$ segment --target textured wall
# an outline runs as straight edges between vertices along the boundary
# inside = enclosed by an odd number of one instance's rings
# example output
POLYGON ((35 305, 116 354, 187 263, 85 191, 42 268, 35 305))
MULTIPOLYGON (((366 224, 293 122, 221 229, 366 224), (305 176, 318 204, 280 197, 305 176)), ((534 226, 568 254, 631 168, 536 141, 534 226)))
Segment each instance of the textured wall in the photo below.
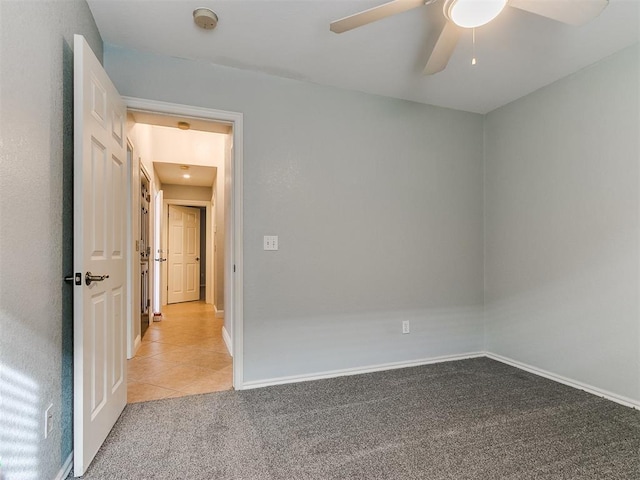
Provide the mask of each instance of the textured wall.
POLYGON ((483 247, 482 228, 482 116, 326 87, 191 61, 107 47, 104 65, 123 95, 244 112, 244 317, 245 377, 246 381, 482 350, 483 247), (270 234, 279 235, 280 251, 262 251, 262 236, 270 234), (412 334, 401 335, 401 320, 412 321, 412 334))
POLYGON ((72 449, 72 287, 62 283, 63 276, 72 272, 73 90, 73 33, 83 33, 98 56, 102 58, 102 42, 86 3, 78 1, 2 1, 0 5, 0 127, 0 340, 0 421, 2 462, 8 478, 37 479, 53 479, 72 449), (53 433, 47 440, 43 440, 44 409, 53 402, 53 433))
POLYGON ((640 107, 639 47, 635 46, 489 114, 486 119, 486 306, 487 310, 486 341, 487 350, 635 400, 640 401, 640 328, 638 304, 639 298, 639 149, 640 107))

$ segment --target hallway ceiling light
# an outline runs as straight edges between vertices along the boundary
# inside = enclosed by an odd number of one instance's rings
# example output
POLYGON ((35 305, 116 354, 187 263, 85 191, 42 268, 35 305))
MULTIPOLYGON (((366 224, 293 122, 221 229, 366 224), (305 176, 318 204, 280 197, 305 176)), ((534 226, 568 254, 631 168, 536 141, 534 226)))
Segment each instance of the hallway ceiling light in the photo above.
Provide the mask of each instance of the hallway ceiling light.
POLYGON ((177 125, 179 129, 184 130, 189 130, 191 126, 188 122, 183 121, 179 121, 177 125))
POLYGON ((217 14, 210 9, 206 8, 198 8, 193 11, 193 15, 194 21, 196 25, 203 29, 207 30, 211 30, 215 28, 218 22, 218 18, 217 14))
POLYGON ((189 174, 185 174, 184 173, 183 178, 188 179, 191 177, 189 174))

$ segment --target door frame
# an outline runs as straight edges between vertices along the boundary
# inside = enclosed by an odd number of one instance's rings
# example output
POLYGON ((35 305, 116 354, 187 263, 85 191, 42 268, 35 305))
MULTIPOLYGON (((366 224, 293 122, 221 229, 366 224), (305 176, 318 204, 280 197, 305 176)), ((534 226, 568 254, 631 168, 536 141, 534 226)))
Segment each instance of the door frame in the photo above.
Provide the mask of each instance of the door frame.
POLYGON ((243 206, 243 113, 233 112, 132 97, 123 96, 123 101, 128 109, 215 121, 230 124, 232 128, 232 134, 233 145, 230 168, 225 169, 225 182, 231 186, 231 193, 224 201, 228 202, 230 215, 228 220, 230 227, 226 232, 230 239, 230 248, 225 253, 225 298, 230 298, 230 302, 225 301, 225 316, 230 319, 233 351, 233 385, 236 390, 244 389, 243 366, 243 206))
MULTIPOLYGON (((206 261, 206 274, 205 303, 213 303, 215 268, 215 257, 213 253, 213 236, 210 227, 213 208, 211 201, 182 200, 168 199, 164 198, 162 215, 166 221, 162 226, 161 232, 163 243, 167 251, 167 262, 162 262, 161 281, 161 286, 166 287, 161 292, 161 304, 163 307, 168 304, 168 295, 167 291, 168 281, 168 267, 169 261, 168 252, 169 248, 168 241, 169 240, 168 209, 169 205, 198 208, 205 207, 206 229, 205 233, 206 237, 205 253, 206 261)), ((203 246, 200 244, 200 258, 202 252, 203 246)))
MULTIPOLYGON (((127 135, 127 156, 131 150, 131 157, 128 161, 127 224, 127 239, 128 245, 127 256, 127 275, 129 300, 127 304, 127 359, 133 358, 140 347, 142 342, 140 300, 141 296, 140 281, 140 252, 139 248, 141 217, 140 185, 143 174, 149 183, 150 193, 153 198, 153 183, 152 178, 144 164, 139 161, 136 147, 127 135)), ((149 262, 149 276, 150 288, 153 282, 154 262, 150 255, 149 262)), ((151 231, 153 224, 153 201, 151 201, 149 222, 151 231)), ((150 289, 150 300, 153 307, 153 297, 155 293, 150 289)), ((153 320, 153 308, 150 306, 150 324, 153 320)), ((150 237, 154 233, 150 231, 150 237)))
POLYGON ((127 292, 129 301, 127 303, 127 359, 133 358, 141 343, 141 334, 136 330, 136 326, 140 321, 140 315, 136 307, 139 303, 139 291, 136 290, 136 284, 134 280, 140 276, 140 267, 138 251, 135 247, 135 243, 138 237, 138 227, 139 221, 136 223, 139 213, 140 204, 139 199, 139 184, 139 179, 136 175, 136 171, 135 151, 135 147, 127 135, 127 186, 128 190, 127 213, 127 292))

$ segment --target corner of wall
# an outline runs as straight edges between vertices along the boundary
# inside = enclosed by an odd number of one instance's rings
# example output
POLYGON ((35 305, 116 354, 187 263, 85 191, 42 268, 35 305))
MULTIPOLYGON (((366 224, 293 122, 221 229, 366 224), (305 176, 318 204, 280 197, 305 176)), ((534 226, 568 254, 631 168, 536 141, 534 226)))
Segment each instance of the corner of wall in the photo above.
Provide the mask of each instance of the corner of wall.
POLYGON ((482 274, 483 278, 482 293, 482 318, 483 330, 482 347, 485 352, 487 349, 487 320, 486 297, 486 225, 487 221, 486 214, 487 210, 486 193, 486 165, 487 161, 486 140, 486 130, 487 114, 482 115, 482 218, 482 239, 483 243, 482 248, 482 274))

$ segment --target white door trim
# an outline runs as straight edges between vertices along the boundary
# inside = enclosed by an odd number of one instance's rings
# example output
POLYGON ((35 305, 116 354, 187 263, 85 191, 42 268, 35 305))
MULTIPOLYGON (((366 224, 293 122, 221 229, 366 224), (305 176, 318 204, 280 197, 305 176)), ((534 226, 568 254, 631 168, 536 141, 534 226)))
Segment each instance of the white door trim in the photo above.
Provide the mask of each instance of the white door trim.
POLYGON ((140 317, 138 309, 136 307, 139 303, 139 288, 134 281, 140 277, 140 267, 139 256, 134 244, 138 237, 137 224, 139 224, 139 196, 136 192, 136 184, 137 180, 134 174, 135 166, 135 148, 129 136, 127 136, 127 186, 128 190, 127 201, 127 281, 127 293, 129 301, 127 303, 127 358, 130 359, 134 357, 137 350, 141 344, 141 335, 136 331, 135 326, 140 323, 140 317))
POLYGON ((231 240, 231 251, 225 253, 225 285, 230 288, 231 298, 231 304, 225 306, 225 313, 230 319, 232 327, 232 340, 234 356, 233 369, 233 384, 235 389, 240 390, 244 388, 243 373, 243 199, 243 117, 242 113, 198 107, 130 97, 123 97, 126 106, 131 109, 204 119, 228 123, 232 125, 233 151, 233 157, 231 161, 231 171, 225 171, 225 175, 230 175, 232 193, 229 198, 231 215, 230 221, 231 227, 229 233, 231 240))

